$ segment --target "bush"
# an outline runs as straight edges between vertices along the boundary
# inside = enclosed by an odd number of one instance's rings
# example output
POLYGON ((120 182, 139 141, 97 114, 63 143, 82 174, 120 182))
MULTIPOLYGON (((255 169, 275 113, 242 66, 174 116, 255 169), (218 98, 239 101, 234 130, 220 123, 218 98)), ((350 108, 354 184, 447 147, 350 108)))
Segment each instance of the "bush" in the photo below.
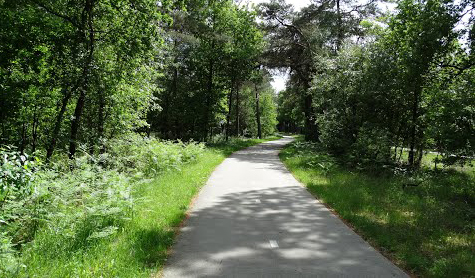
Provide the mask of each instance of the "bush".
POLYGON ((1 161, 0 162, 0 208, 9 199, 21 198, 22 196, 31 194, 32 190, 31 182, 32 178, 32 171, 35 164, 34 162, 30 161, 28 155, 19 153, 14 147, 6 146, 8 147, 0 148, 1 161))
POLYGON ((174 170, 180 170, 182 164, 191 162, 197 159, 199 155, 203 153, 205 145, 201 143, 192 142, 184 143, 178 140, 177 142, 167 141, 154 138, 145 138, 135 134, 120 139, 116 139, 109 142, 109 153, 103 155, 101 160, 106 160, 109 167, 117 169, 120 171, 138 174, 142 173, 149 177, 165 171, 174 170))
POLYGON ((127 220, 132 216, 133 201, 132 194, 132 183, 129 177, 114 170, 106 170, 96 164, 86 163, 80 160, 75 162, 78 167, 69 173, 62 173, 52 170, 46 170, 38 174, 36 186, 39 192, 38 196, 42 201, 44 209, 44 220, 42 232, 46 232, 48 236, 44 245, 50 250, 55 253, 62 251, 77 250, 88 246, 96 240, 100 238, 108 237, 124 225, 127 220))
POLYGON ((16 256, 17 252, 15 243, 19 243, 26 240, 31 239, 34 233, 33 220, 35 214, 23 214, 25 204, 24 200, 29 198, 33 192, 33 174, 36 163, 29 160, 28 155, 19 153, 14 147, 9 146, 0 148, 0 154, 1 158, 0 165, 0 276, 5 276, 17 272, 19 264, 16 256))
POLYGON ((0 216, 2 224, 0 228, 2 235, 2 249, 10 249, 14 246, 18 252, 27 243, 33 241, 26 249, 30 247, 44 255, 56 256, 65 252, 86 248, 92 243, 101 238, 108 237, 125 224, 132 214, 133 201, 131 193, 132 184, 129 178, 115 170, 106 170, 96 164, 88 163, 85 158, 80 158, 74 162, 75 168, 71 171, 60 171, 63 167, 59 165, 54 165, 49 169, 45 169, 35 172, 31 194, 11 195, 3 201, 3 206, 0 216))
POLYGON ((387 164, 392 164, 391 159, 391 147, 392 145, 387 131, 381 129, 364 126, 359 129, 357 140, 351 148, 350 160, 367 168, 380 168, 387 164))
POLYGON ((327 150, 336 155, 341 155, 345 154, 350 150, 351 146, 355 141, 355 136, 345 118, 338 110, 334 109, 321 114, 318 118, 318 123, 320 130, 319 140, 320 140, 322 144, 327 150))
POLYGON ((135 202, 133 192, 138 178, 144 174, 150 177, 169 170, 180 170, 183 164, 193 162, 204 150, 204 144, 163 141, 151 138, 142 138, 138 136, 131 136, 126 139, 109 141, 109 152, 96 156, 91 156, 86 153, 72 161, 60 160, 47 166, 41 166, 39 161, 31 162, 27 155, 21 155, 12 148, 4 148, 0 150, 2 158, 0 180, 0 276, 7 276, 20 270, 22 260, 26 263, 30 257, 40 255, 44 258, 51 258, 61 256, 70 256, 73 252, 84 251, 100 241, 110 237, 121 230, 132 217, 135 202))

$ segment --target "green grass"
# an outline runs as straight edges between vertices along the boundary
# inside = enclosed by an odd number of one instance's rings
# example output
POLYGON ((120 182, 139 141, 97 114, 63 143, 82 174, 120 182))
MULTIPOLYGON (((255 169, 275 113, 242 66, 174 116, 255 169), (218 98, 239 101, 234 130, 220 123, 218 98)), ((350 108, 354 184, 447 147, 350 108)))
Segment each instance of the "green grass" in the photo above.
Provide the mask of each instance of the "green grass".
POLYGON ((475 171, 457 171, 453 169, 435 171, 423 170, 418 176, 421 183, 418 187, 403 187, 410 178, 390 174, 358 172, 339 166, 335 159, 321 150, 318 145, 310 145, 298 141, 289 145, 281 152, 280 157, 293 174, 306 185, 309 191, 333 209, 361 235, 401 267, 419 276, 428 277, 475 277, 475 271, 475 193, 475 171))
MULTIPOLYGON (((25 248, 24 261, 26 266, 19 276, 30 277, 148 277, 157 275, 166 261, 168 250, 172 244, 178 228, 184 217, 192 199, 205 183, 212 172, 228 155, 237 150, 270 140, 278 139, 280 137, 273 137, 259 140, 255 139, 244 140, 240 139, 234 139, 227 143, 223 142, 209 145, 195 163, 186 165, 179 171, 171 171, 149 180, 145 180, 137 186, 134 195, 137 200, 134 217, 116 236, 100 241, 91 246, 81 247, 76 252, 64 254, 56 252, 53 246, 45 247, 41 250, 30 248, 25 248)), ((35 241, 46 242, 51 231, 36 234, 35 241)))

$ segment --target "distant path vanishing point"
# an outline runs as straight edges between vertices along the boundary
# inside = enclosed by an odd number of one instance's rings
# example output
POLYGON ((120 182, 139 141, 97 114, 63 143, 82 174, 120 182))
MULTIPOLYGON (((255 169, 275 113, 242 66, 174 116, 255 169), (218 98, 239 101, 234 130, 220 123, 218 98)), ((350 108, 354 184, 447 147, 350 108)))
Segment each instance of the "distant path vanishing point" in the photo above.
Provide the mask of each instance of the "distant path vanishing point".
POLYGON ((162 274, 165 278, 180 277, 408 277, 405 273, 374 249, 310 194, 288 171, 278 157, 279 150, 286 144, 292 141, 290 136, 282 139, 263 143, 234 153, 217 167, 195 201, 173 248, 169 259, 162 274))

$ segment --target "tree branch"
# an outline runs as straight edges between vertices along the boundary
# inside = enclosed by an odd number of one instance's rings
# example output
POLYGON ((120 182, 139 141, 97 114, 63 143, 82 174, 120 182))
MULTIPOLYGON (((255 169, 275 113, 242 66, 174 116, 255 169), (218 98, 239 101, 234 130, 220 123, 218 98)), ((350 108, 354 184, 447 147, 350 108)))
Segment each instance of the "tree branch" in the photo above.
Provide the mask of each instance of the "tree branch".
POLYGON ((79 26, 72 18, 65 15, 59 13, 48 7, 42 3, 38 1, 32 0, 33 3, 37 5, 41 8, 45 10, 46 12, 58 17, 70 23, 74 26, 78 28, 79 28, 79 26))

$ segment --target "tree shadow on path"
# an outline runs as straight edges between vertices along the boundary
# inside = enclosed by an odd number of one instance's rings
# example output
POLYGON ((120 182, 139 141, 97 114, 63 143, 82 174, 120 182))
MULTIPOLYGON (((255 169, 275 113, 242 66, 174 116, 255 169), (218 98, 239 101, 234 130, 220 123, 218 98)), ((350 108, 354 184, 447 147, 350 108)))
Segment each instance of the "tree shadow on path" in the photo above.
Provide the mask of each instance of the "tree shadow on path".
POLYGON ((378 277, 404 276, 403 272, 398 269, 373 249, 318 202, 298 202, 309 198, 309 193, 300 187, 277 187, 260 190, 253 190, 225 195, 216 205, 193 212, 182 230, 175 248, 177 252, 173 254, 168 263, 169 267, 165 273, 165 277, 200 277, 204 276, 227 277, 288 277, 343 276, 378 277))

